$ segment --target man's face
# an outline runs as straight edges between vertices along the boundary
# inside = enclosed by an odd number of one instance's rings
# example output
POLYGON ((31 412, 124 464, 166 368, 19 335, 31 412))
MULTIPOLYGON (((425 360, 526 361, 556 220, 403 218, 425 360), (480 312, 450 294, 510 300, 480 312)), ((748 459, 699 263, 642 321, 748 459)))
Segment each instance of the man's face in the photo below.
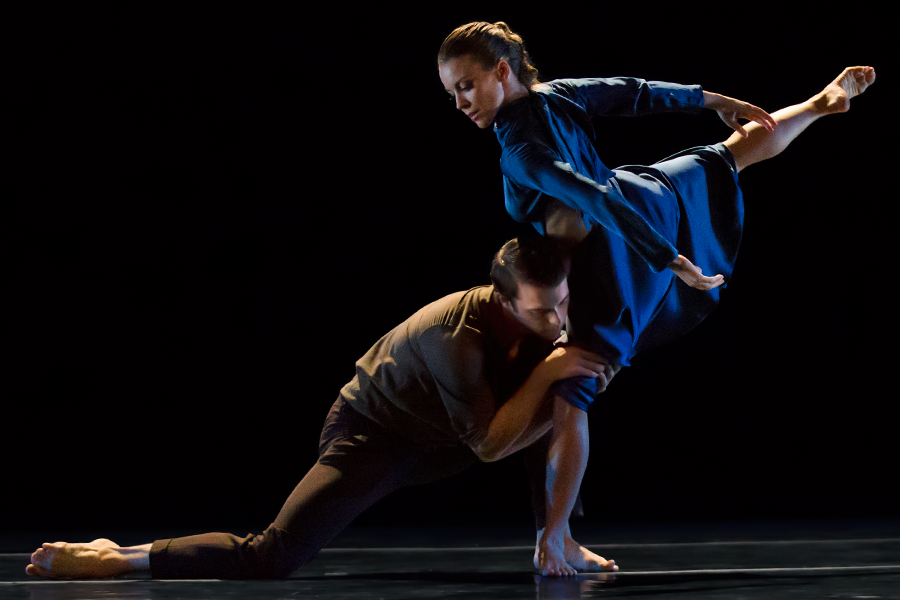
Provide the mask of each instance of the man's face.
POLYGON ((559 336, 566 321, 569 302, 569 292, 567 280, 564 279, 559 286, 552 288, 539 287, 518 280, 518 298, 512 302, 501 298, 502 305, 521 323, 535 334, 549 341, 555 341, 559 336))

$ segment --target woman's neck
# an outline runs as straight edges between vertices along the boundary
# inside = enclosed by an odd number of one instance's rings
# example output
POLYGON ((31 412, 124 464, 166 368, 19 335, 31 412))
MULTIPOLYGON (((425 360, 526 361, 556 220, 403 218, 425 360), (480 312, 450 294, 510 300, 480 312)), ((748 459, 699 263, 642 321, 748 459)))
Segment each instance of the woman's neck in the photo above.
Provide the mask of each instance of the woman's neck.
POLYGON ((516 78, 511 76, 504 85, 504 99, 501 106, 504 106, 519 99, 529 95, 529 89, 516 78))

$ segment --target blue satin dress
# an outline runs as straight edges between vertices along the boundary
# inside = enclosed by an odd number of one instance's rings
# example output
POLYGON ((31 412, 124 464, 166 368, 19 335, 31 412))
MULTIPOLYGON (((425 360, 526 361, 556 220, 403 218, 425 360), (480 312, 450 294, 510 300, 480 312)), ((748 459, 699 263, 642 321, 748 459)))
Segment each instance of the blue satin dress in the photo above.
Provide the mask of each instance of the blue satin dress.
MULTIPOLYGON (((593 350, 626 367, 637 352, 670 341, 694 327, 717 305, 722 287, 707 291, 690 288, 665 267, 681 253, 708 274, 723 274, 727 282, 732 272, 743 228, 743 201, 733 157, 723 144, 688 149, 651 166, 606 167, 596 154, 591 116, 633 116, 676 111, 698 112, 704 105, 701 87, 625 78, 562 79, 539 85, 532 93, 501 108, 493 125, 502 149, 501 160, 507 212, 518 222, 531 223, 543 235, 546 204, 554 198, 577 210, 591 234, 573 250, 570 276, 569 341, 593 350)), ((595 379, 579 378, 558 382, 554 391, 570 403, 585 410, 597 394, 595 379)))

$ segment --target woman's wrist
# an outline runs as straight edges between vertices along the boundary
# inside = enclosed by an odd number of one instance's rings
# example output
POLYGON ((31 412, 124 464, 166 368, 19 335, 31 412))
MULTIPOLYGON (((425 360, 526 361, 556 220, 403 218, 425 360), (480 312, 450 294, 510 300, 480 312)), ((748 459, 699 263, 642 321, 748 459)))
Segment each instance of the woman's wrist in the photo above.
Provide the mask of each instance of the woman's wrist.
POLYGON ((721 95, 710 92, 703 90, 704 107, 709 109, 716 110, 718 105, 723 97, 721 95))

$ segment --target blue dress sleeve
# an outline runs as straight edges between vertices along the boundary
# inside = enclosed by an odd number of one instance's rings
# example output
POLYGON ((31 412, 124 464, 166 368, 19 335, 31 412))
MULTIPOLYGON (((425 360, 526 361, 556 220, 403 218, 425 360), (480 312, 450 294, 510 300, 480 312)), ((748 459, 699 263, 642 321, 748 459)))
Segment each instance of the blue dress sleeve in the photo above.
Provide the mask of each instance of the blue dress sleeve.
POLYGON ((702 88, 698 85, 686 85, 624 77, 606 78, 565 79, 552 81, 548 84, 555 92, 566 97, 583 107, 589 116, 639 116, 656 113, 681 111, 688 112, 699 112, 704 106, 702 88))
MULTIPOLYGON (((597 223, 623 238, 632 249, 645 260, 654 272, 661 272, 679 255, 673 245, 651 226, 625 199, 618 187, 614 177, 601 184, 576 172, 547 146, 536 143, 522 143, 511 146, 505 146, 501 158, 501 169, 510 183, 533 190, 537 190, 587 214, 597 223)), ((531 212, 526 207, 522 212, 531 212)))

